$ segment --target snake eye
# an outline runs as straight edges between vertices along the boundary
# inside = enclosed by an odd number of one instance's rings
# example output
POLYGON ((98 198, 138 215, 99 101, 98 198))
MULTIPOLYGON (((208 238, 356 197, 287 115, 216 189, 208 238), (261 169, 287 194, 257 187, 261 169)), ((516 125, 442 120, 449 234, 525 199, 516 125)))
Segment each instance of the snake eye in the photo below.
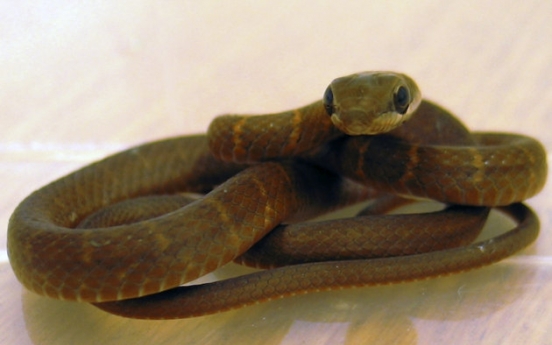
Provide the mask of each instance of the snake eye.
POLYGON ((323 99, 324 107, 328 115, 333 115, 334 111, 335 111, 333 101, 333 91, 331 90, 331 86, 328 86, 324 94, 323 99))
POLYGON ((396 111, 400 114, 405 114, 410 104, 411 100, 410 94, 408 88, 407 88, 403 86, 399 86, 397 90, 395 92, 393 98, 394 106, 396 111))

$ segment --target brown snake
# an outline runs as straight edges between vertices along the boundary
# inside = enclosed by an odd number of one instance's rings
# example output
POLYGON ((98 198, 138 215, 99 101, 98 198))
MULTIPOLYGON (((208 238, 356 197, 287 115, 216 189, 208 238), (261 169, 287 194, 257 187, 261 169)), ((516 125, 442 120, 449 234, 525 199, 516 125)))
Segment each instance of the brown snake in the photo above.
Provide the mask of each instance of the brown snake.
POLYGON ((66 176, 29 195, 15 210, 9 221, 8 248, 11 266, 23 285, 34 292, 55 298, 91 302, 103 309, 121 315, 140 318, 176 318, 203 315, 294 294, 347 287, 407 281, 463 271, 503 259, 530 244, 538 234, 538 220, 530 209, 518 203, 538 193, 544 185, 547 171, 545 151, 540 143, 525 136, 495 133, 471 133, 451 115, 434 104, 422 100, 414 81, 404 75, 387 72, 368 72, 336 79, 328 88, 322 100, 296 110, 268 116, 224 116, 214 120, 207 135, 180 137, 146 144, 121 152, 66 176), (519 223, 515 229, 497 237, 471 245, 489 210, 485 207, 452 207, 436 214, 362 217, 323 223, 280 225, 312 217, 327 210, 370 198, 389 194, 433 199, 445 203, 478 206, 499 206, 519 223), (188 287, 179 287, 235 259, 265 267, 289 265, 215 283, 188 287), (176 194, 182 192, 209 193, 191 204, 176 195, 165 209, 147 198, 138 212, 124 201, 142 196, 176 194), (320 251, 313 257, 303 254, 307 247, 320 251), (354 249, 344 239, 349 238, 363 248, 354 249), (278 245, 296 242, 299 247, 282 248, 278 245), (345 245, 345 252, 330 245, 345 245), (443 218, 454 220, 443 224, 443 218))

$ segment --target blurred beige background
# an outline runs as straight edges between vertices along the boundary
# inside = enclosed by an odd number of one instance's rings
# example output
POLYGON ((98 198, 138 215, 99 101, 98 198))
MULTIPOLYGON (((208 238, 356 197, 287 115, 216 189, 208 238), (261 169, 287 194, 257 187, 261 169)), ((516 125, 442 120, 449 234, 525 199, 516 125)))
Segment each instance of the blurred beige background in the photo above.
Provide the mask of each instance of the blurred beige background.
MULTIPOLYGON (((6 254, 6 230, 9 216, 19 201, 36 188, 80 166, 131 145, 169 136, 202 132, 215 115, 227 112, 272 112, 302 105, 319 98, 332 78, 362 70, 389 69, 405 72, 416 79, 425 95, 457 113, 472 129, 514 131, 535 136, 552 151, 550 133, 552 101, 552 1, 374 1, 365 3, 340 1, 127 1, 123 0, 84 2, 31 0, 30 2, 0 1, 0 175, 3 192, 0 201, 0 344, 8 344, 326 344, 550 344, 552 337, 552 282, 551 187, 528 202, 541 217, 542 231, 537 243, 515 257, 487 268, 449 277, 399 285, 322 293, 276 301, 222 314, 187 320, 152 322, 128 320, 106 314, 90 306, 46 299, 23 290, 12 274, 6 254)), ((493 221, 494 226, 505 225, 499 219, 493 221)))

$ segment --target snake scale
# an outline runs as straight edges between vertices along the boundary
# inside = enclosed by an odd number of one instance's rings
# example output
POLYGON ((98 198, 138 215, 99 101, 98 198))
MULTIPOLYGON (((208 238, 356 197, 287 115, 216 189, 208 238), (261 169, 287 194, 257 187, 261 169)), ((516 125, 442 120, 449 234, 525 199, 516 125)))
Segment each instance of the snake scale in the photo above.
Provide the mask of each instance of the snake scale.
POLYGON ((365 72, 335 79, 328 87, 322 99, 304 107, 280 113, 260 116, 226 115, 213 120, 207 134, 171 138, 134 147, 80 169, 32 193, 16 208, 8 224, 8 249, 10 262, 18 279, 27 289, 52 298, 89 302, 112 313, 129 317, 163 319, 204 315, 295 294, 348 287, 407 281, 458 272, 495 262, 524 248, 537 237, 539 225, 535 214, 521 202, 541 191, 547 175, 546 153, 539 141, 517 134, 470 132, 446 110, 422 98, 416 83, 406 75, 390 72, 365 72), (234 260, 267 269, 256 273, 209 284, 181 286, 234 260), (474 243, 491 207, 498 207, 518 222, 515 228, 495 238, 474 243), (391 216, 379 214, 405 202, 406 198, 426 198, 453 205, 435 213, 391 216), (376 200, 362 217, 310 223, 301 222, 330 210, 369 199, 376 200), (184 193, 206 194, 190 200, 184 193))

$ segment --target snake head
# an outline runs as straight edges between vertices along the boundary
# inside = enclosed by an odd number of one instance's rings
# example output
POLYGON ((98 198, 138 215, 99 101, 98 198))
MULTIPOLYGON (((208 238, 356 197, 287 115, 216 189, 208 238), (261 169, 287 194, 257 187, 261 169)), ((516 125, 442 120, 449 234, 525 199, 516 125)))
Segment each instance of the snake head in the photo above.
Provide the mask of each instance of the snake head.
POLYGON ((335 79, 327 88, 323 99, 325 108, 335 126, 343 132, 349 135, 369 135, 387 132, 397 127, 407 120, 417 108, 421 101, 421 93, 414 80, 403 74, 391 72, 364 72, 335 79))

